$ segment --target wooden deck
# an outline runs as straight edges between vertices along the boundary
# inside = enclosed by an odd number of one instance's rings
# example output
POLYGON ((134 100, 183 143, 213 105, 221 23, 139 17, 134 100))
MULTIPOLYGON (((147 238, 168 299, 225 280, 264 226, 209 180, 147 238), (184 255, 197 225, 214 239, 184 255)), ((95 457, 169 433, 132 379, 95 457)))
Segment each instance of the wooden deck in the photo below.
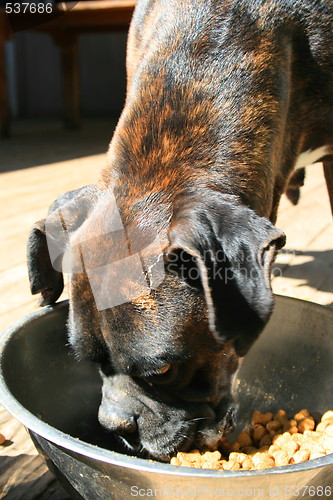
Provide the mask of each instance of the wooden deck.
MULTIPOLYGON (((80 131, 64 131, 60 123, 30 122, 14 122, 13 127, 13 137, 9 140, 0 140, 0 207, 0 233, 2 237, 0 252, 0 282, 2 287, 0 306, 0 332, 36 307, 36 298, 30 296, 26 267, 26 240, 29 229, 36 220, 45 216, 49 204, 62 192, 96 181, 100 170, 106 164, 105 152, 114 127, 114 122, 86 122, 80 131)), ((300 298, 333 307, 333 229, 332 218, 321 163, 307 168, 307 176, 300 203, 295 207, 283 198, 277 225, 287 233, 287 245, 278 257, 275 271, 278 275, 273 281, 273 288, 276 293, 300 298)), ((23 427, 0 406, 0 431, 8 439, 0 449, 0 499, 13 500, 64 500, 69 498, 55 480, 35 451, 23 427)))

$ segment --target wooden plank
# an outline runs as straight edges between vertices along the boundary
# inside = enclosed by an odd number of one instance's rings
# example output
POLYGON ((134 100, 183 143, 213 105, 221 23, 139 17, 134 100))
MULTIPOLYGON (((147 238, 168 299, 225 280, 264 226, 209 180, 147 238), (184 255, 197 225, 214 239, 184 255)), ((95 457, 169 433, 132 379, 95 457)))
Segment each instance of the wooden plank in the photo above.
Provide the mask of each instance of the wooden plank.
POLYGON ((318 303, 329 306, 333 306, 333 300, 332 293, 333 285, 332 272, 324 260, 312 258, 307 255, 295 256, 289 267, 282 272, 281 276, 275 278, 273 282, 273 289, 275 293, 294 297, 318 303))
MULTIPOLYGON (((18 236, 12 235, 4 240, 0 249, 0 271, 4 271, 5 269, 9 269, 22 263, 26 261, 26 253, 27 243, 28 231, 24 230, 23 232, 22 229, 18 236)), ((29 221, 29 223, 26 227, 28 228, 32 227, 32 222, 29 221)), ((5 235, 6 233, 0 233, 5 235)), ((5 224, 3 227, 6 228, 5 224)))
POLYGON ((64 111, 64 119, 66 127, 75 129, 79 128, 81 120, 80 109, 80 82, 79 67, 78 38, 76 34, 67 31, 59 33, 54 37, 55 41, 60 48, 62 57, 63 79, 64 111))
MULTIPOLYGON (((294 252, 290 251, 287 264, 277 266, 281 271, 281 275, 273 280, 273 288, 275 292, 285 295, 289 295, 333 307, 333 251, 332 247, 333 237, 333 225, 331 224, 304 248, 304 250, 299 252, 294 252)), ((277 261, 281 263, 281 259, 277 261)))
POLYGON ((1 431, 7 439, 4 445, 0 447, 0 499, 5 498, 8 500, 33 500, 48 489, 55 490, 55 484, 57 490, 62 493, 62 500, 69 499, 69 496, 61 490, 44 462, 38 454, 24 427, 15 419, 0 405, 0 413, 1 431))
POLYGON ((9 327, 13 325, 23 317, 34 311, 34 310, 38 308, 37 301, 36 297, 31 297, 30 301, 24 302, 18 307, 7 311, 0 316, 0 335, 4 331, 9 327))
POLYGON ((9 137, 9 116, 8 93, 7 87, 6 64, 6 59, 5 48, 6 36, 2 28, 2 23, 0 18, 0 133, 2 137, 9 137))
POLYGON ((307 199, 310 193, 315 196, 316 194, 319 200, 323 195, 326 197, 326 193, 323 189, 323 185, 325 182, 324 178, 323 173, 322 163, 317 163, 306 167, 306 173, 304 186, 301 189, 300 202, 295 207, 284 195, 282 197, 279 209, 279 219, 284 218, 282 219, 286 219, 290 216, 295 217, 295 213, 297 213, 302 210, 303 205, 307 199))
POLYGON ((331 158, 324 160, 323 164, 324 174, 326 182, 328 194, 330 202, 332 215, 333 215, 333 157, 329 157, 331 158))
POLYGON ((52 163, 42 164, 38 166, 24 169, 24 173, 20 170, 16 170, 9 172, 1 173, 1 185, 2 187, 1 198, 6 199, 10 199, 12 190, 20 194, 37 194, 41 192, 41 188, 46 183, 48 188, 47 193, 61 194, 61 189, 72 189, 71 186, 80 187, 87 184, 96 182, 99 176, 100 171, 106 164, 106 154, 103 153, 94 155, 62 161, 52 163), (21 181, 24 176, 24 182, 21 181))
MULTIPOLYGON (((30 228, 35 221, 45 216, 52 201, 63 192, 96 182, 100 171, 106 163, 105 153, 112 130, 109 124, 96 122, 95 130, 90 124, 70 141, 64 131, 45 134, 41 141, 41 131, 33 123, 30 129, 22 128, 22 135, 12 141, 1 143, 0 172, 10 165, 18 169, 0 174, 1 198, 0 230, 3 235, 0 250, 0 282, 2 286, 2 293, 0 305, 0 332, 27 314, 38 308, 36 296, 31 296, 28 284, 26 261, 26 240, 30 228), (41 165, 41 142, 46 153, 42 155, 45 163, 41 165), (96 154, 96 144, 100 146, 100 151, 96 154), (62 161, 53 161, 60 156, 62 161), (30 168, 20 169, 28 164, 30 168), (69 158, 63 162, 63 156, 69 158), (100 140, 104 136, 107 140, 100 140)), ((69 496, 60 486, 37 453, 25 429, 0 406, 0 430, 8 439, 4 446, 0 446, 0 499, 13 500, 50 500, 68 500, 69 496)), ((61 299, 68 297, 66 289, 61 299)))
POLYGON ((2 299, 0 305, 0 315, 17 308, 22 304, 23 305, 27 303, 31 303, 31 297, 30 292, 28 286, 28 279, 22 281, 18 281, 7 285, 6 289, 2 295, 2 299), (25 290, 21 293, 15 293, 22 285, 22 283, 25 283, 25 290))
MULTIPOLYGON (((23 282, 19 281, 15 283, 15 287, 12 287, 6 298, 2 300, 7 300, 7 306, 1 306, 0 321, 0 334, 7 328, 15 323, 28 314, 39 308, 37 295, 31 296, 27 279, 23 282), (14 298, 7 298, 11 293, 16 294, 14 298), (24 291, 20 290, 24 286, 24 291)), ((58 300, 66 300, 68 297, 68 293, 66 285, 64 291, 58 300)))
POLYGON ((330 211, 330 207, 321 163, 308 168, 309 174, 306 181, 308 189, 302 194, 299 206, 291 207, 284 199, 281 205, 281 210, 276 224, 287 233, 287 247, 281 251, 276 261, 273 271, 276 276, 272 283, 274 292, 316 302, 328 306, 333 306, 333 252, 332 248, 333 242, 333 228, 330 211))
POLYGON ((291 205, 289 201, 284 198, 282 200, 276 224, 281 229, 286 232, 287 240, 286 248, 290 251, 300 251, 307 247, 314 240, 319 237, 322 232, 327 228, 332 226, 332 218, 330 212, 330 206, 326 188, 325 181, 321 164, 316 164, 308 169, 310 174, 307 178, 301 197, 299 204, 295 207, 291 205), (307 186, 307 191, 304 190, 307 186))
POLYGON ((91 183, 96 183, 100 170, 105 164, 105 155, 101 154, 89 159, 85 158, 58 163, 25 170, 24 174, 20 171, 1 174, 1 193, 0 197, 2 209, 1 220, 1 230, 11 233, 19 227, 20 221, 25 228, 25 219, 31 213, 31 221, 37 220, 41 217, 45 216, 50 205, 59 195, 66 191, 70 191, 91 183))

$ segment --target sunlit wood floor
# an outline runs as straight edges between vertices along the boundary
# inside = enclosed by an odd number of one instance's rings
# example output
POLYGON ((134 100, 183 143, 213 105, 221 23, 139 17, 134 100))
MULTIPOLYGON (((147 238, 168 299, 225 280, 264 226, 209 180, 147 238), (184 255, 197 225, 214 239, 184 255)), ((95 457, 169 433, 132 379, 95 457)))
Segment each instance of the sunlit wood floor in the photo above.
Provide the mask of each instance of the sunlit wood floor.
MULTIPOLYGON (((45 215, 50 203, 61 193, 96 181, 100 171, 106 164, 106 151, 115 124, 111 121, 87 121, 80 131, 65 131, 58 122, 14 122, 12 139, 0 141, 0 232, 1 236, 0 257, 0 332, 37 307, 35 297, 30 296, 26 267, 26 239, 31 225, 45 215)), ((307 169, 307 175, 300 202, 295 208, 286 198, 282 200, 277 224, 287 235, 287 245, 278 257, 275 271, 277 276, 273 281, 273 288, 276 293, 301 298, 333 308, 333 226, 328 197, 321 164, 316 164, 307 169)), ((68 498, 36 453, 23 427, 0 406, 0 432, 8 439, 0 449, 0 499, 13 500, 47 499, 63 500, 68 498)))

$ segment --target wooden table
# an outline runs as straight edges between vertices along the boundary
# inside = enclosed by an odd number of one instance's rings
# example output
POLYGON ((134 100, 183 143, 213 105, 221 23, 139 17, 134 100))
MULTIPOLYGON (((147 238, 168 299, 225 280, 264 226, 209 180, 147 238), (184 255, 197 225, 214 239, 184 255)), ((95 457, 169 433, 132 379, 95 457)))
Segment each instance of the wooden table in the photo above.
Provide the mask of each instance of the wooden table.
POLYGON ((60 49, 62 54, 64 96, 64 121, 66 126, 70 128, 78 128, 80 121, 80 96, 78 50, 77 39, 81 33, 112 31, 126 31, 129 26, 136 0, 97 0, 99 1, 64 2, 55 5, 51 13, 27 13, 8 14, 0 8, 0 131, 2 136, 8 136, 10 128, 5 53, 5 42, 13 37, 17 31, 26 30, 45 33, 51 36, 60 49))

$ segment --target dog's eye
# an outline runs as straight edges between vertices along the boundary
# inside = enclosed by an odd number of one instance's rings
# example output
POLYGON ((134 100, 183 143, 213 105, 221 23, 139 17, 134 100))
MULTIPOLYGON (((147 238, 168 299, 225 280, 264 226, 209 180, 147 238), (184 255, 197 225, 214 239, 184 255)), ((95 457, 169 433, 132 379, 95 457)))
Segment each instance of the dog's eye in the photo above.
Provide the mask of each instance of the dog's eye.
POLYGON ((168 384, 173 382, 177 375, 178 370, 177 369, 176 365, 171 363, 165 365, 159 370, 152 373, 148 375, 143 377, 148 383, 153 384, 168 384))
POLYGON ((164 365, 160 370, 154 373, 154 377, 155 376, 163 375, 170 371, 171 367, 172 367, 171 363, 164 365))

